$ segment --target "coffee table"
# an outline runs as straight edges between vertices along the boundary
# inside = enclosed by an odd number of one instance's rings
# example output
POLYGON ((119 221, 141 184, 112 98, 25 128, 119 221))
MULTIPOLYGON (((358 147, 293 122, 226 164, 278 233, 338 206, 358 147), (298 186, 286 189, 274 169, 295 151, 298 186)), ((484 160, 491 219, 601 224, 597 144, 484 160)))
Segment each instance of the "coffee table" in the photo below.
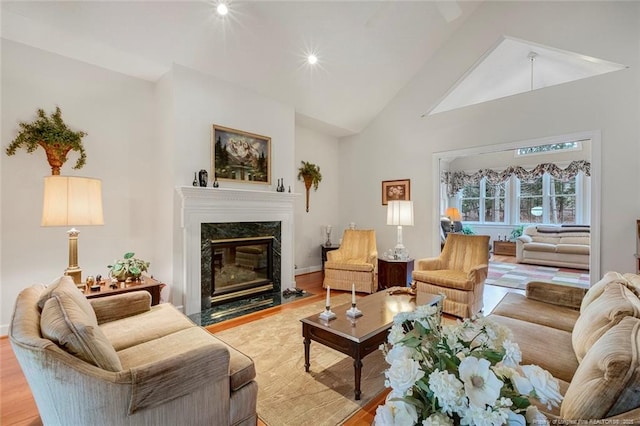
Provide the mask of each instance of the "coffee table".
POLYGON ((386 341, 388 332, 392 325, 394 316, 400 312, 410 312, 420 305, 432 305, 440 301, 440 296, 420 293, 416 297, 405 293, 392 294, 401 287, 394 287, 364 297, 357 300, 357 307, 362 311, 363 315, 357 318, 351 318, 346 315, 346 310, 352 307, 350 303, 332 307, 331 309, 338 317, 328 322, 319 318, 320 312, 302 319, 302 332, 304 339, 305 361, 305 371, 309 373, 310 365, 310 345, 312 340, 352 357, 354 361, 355 399, 360 401, 361 393, 361 381, 362 359, 367 355, 378 349, 381 344, 386 341))

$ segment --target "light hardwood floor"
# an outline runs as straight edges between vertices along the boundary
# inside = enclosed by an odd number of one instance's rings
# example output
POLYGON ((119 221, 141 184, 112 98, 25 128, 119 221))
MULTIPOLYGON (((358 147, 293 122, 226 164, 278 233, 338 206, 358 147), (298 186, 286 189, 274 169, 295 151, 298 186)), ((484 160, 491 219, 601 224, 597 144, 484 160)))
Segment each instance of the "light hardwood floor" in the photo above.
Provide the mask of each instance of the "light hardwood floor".
MULTIPOLYGON (((1 337, 0 342, 0 425, 23 425, 36 426, 42 424, 34 401, 27 383, 6 337, 1 337)), ((322 290, 322 272, 296 276, 296 286, 314 294, 309 297, 257 312, 207 327, 213 333, 251 322, 290 309, 324 299, 324 294, 322 290)), ((386 392, 375 398, 345 423, 346 426, 363 425, 371 425, 375 413, 376 407, 385 401, 386 392)), ((485 313, 489 313, 508 291, 519 291, 490 285, 486 285, 484 295, 485 313)), ((513 257, 503 256, 494 256, 492 260, 503 262, 515 261, 513 257)), ((262 426, 265 424, 259 421, 257 425, 262 426)))

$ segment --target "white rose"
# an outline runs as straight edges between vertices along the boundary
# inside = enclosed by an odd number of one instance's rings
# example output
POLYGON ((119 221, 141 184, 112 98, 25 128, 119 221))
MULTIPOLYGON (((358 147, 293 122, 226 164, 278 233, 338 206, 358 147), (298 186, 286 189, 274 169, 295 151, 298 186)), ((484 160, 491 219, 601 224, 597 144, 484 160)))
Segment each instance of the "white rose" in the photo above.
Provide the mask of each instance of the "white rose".
POLYGON ((389 369, 385 373, 388 384, 391 388, 399 392, 404 393, 410 389, 414 385, 417 380, 421 379, 424 375, 424 371, 421 370, 419 363, 412 359, 405 358, 403 359, 398 359, 394 360, 389 369))
POLYGON ((454 424, 452 419, 441 413, 434 413, 422 422, 422 426, 453 426, 454 424))
POLYGON ((535 405, 530 405, 526 410, 525 416, 528 424, 533 425, 547 425, 548 421, 546 417, 541 413, 535 405))
POLYGON ((510 379, 514 386, 516 390, 522 395, 530 396, 534 390, 533 386, 529 380, 525 377, 522 376, 515 371, 511 374, 510 379))
POLYGON ((400 324, 394 324, 391 328, 388 335, 387 339, 390 344, 394 345, 404 338, 405 336, 404 332, 400 324))
POLYGON ((387 355, 385 357, 386 362, 391 365, 394 361, 400 359, 412 358, 416 353, 415 349, 407 347, 403 345, 395 345, 392 349, 388 351, 387 355))
POLYGON ((518 344, 509 340, 506 340, 502 343, 505 350, 505 355, 502 361, 503 365, 514 368, 518 366, 522 360, 522 354, 518 345, 518 344))
POLYGON ((519 414, 514 413, 513 411, 509 410, 508 414, 507 425, 510 426, 526 426, 527 424, 525 417, 519 414))
POLYGON ((563 398, 559 391, 559 383, 549 372, 536 365, 526 365, 521 367, 523 372, 533 387, 537 398, 550 409, 553 406, 557 407, 559 405, 563 398))
POLYGON ((386 404, 378 406, 374 420, 374 424, 377 426, 401 426, 403 425, 412 426, 416 424, 418 420, 417 412, 414 406, 403 401, 390 401, 388 397, 386 404))
POLYGON ((389 403, 384 405, 379 405, 376 410, 376 414, 374 418, 374 425, 379 426, 394 425, 394 418, 392 408, 389 403))

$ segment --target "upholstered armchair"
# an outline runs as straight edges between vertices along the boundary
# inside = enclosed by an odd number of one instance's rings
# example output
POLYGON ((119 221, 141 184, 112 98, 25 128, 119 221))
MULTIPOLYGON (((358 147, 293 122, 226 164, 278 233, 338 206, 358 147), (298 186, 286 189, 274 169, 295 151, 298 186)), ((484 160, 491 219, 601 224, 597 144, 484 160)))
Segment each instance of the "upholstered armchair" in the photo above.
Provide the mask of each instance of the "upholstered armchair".
POLYGON ((490 236, 449 233, 440 257, 418 260, 412 276, 416 284, 416 291, 425 293, 436 294, 444 293, 446 297, 443 306, 443 311, 462 318, 469 317, 481 311, 483 307, 483 296, 484 282, 488 273, 489 245, 490 236))
POLYGON ((328 252, 325 266, 323 287, 327 288, 351 291, 354 283, 356 292, 372 293, 376 291, 374 276, 377 263, 377 254, 375 230, 354 230, 348 229, 344 232, 341 245, 339 249, 328 252))

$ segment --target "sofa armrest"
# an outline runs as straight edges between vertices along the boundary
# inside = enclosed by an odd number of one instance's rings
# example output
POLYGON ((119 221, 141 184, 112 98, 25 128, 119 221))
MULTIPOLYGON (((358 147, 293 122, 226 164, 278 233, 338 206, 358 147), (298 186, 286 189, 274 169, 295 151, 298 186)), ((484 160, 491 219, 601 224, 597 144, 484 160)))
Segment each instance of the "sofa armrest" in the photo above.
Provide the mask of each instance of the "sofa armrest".
POLYGON ((343 257, 343 253, 340 249, 336 249, 336 250, 329 251, 326 253, 327 259, 327 261, 337 261, 341 260, 344 256, 343 257))
MULTIPOLYGON (((174 353, 165 359, 131 368, 132 390, 129 408, 129 415, 141 409, 157 406, 190 393, 217 381, 226 381, 224 388, 230 392, 229 381, 229 364, 230 354, 224 343, 212 339, 197 348, 192 348, 182 352, 174 353)), ((216 399, 230 398, 226 395, 215 395, 216 399)))
POLYGON ((531 243, 533 240, 531 236, 527 235, 520 235, 516 240, 516 242, 527 243, 531 243))
POLYGON ((556 284, 536 281, 533 281, 526 284, 526 297, 535 300, 546 303, 568 307, 572 309, 579 310, 581 305, 582 300, 587 291, 587 289, 569 286, 561 286, 556 284))
POLYGON ((439 257, 434 257, 436 258, 429 258, 419 259, 417 262, 416 270, 435 270, 442 269, 441 266, 441 262, 439 257))
POLYGON ((378 255, 377 250, 374 250, 369 253, 367 258, 366 263, 372 264, 374 267, 375 270, 377 267, 377 259, 378 255))
POLYGON ((146 291, 134 291, 127 293, 90 299, 88 299, 95 312, 99 324, 108 322, 136 315, 150 310, 151 306, 151 295, 146 291))

